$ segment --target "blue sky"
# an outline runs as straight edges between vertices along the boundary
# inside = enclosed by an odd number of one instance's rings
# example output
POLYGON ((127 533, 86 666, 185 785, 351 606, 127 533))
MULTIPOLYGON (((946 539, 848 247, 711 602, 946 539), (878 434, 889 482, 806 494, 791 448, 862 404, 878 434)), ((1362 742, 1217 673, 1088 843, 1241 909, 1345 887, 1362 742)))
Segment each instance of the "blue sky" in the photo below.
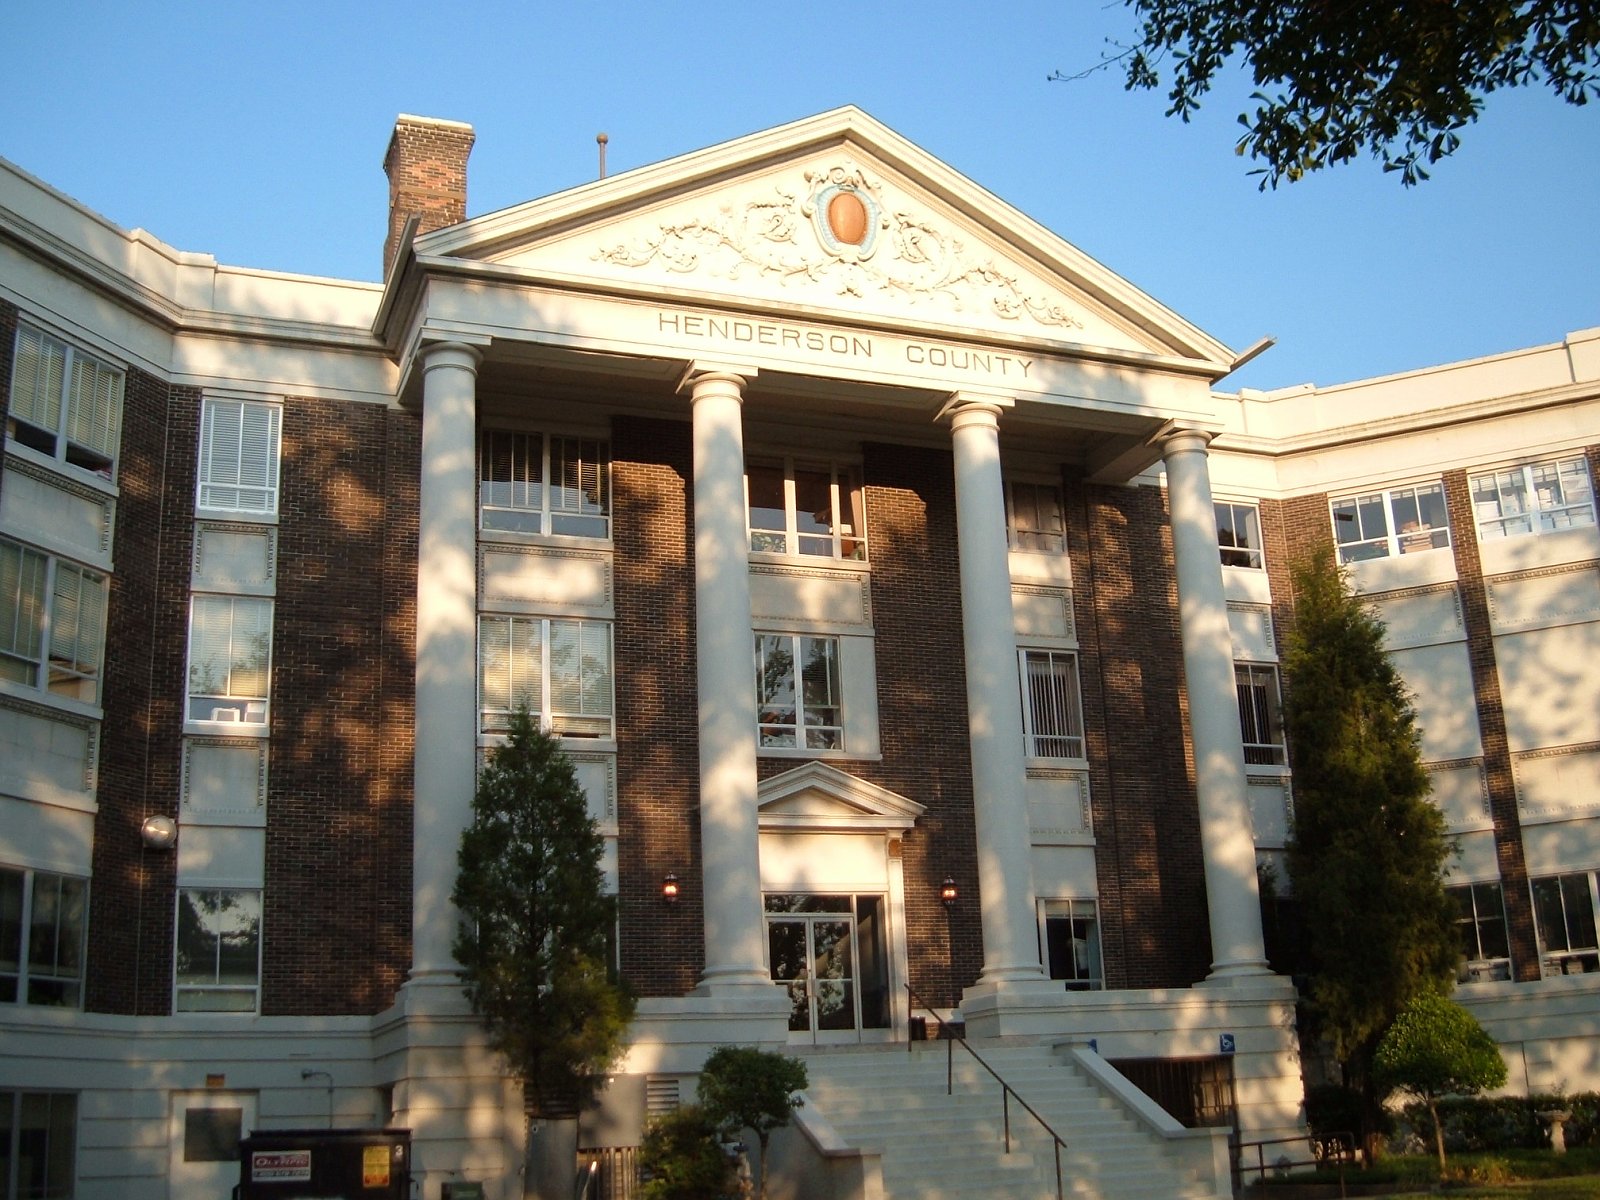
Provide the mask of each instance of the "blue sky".
POLYGON ((1225 387, 1331 383, 1544 343, 1600 321, 1600 104, 1572 109, 1544 90, 1500 93, 1431 182, 1407 191, 1368 160, 1263 194, 1232 149, 1249 81, 1232 77, 1189 126, 1165 116, 1161 94, 1125 92, 1114 69, 1074 83, 1046 83, 1049 73, 1088 67, 1134 23, 1117 0, 1033 0, 768 6, 713 0, 678 2, 356 3, 283 0, 273 4, 8 0, 0 59, 0 154, 121 225, 143 227, 170 244, 239 265, 366 279, 378 277, 387 196, 380 162, 396 114, 406 112, 470 122, 478 133, 469 171, 469 213, 479 215, 594 178, 597 131, 607 131, 611 174, 845 104, 854 103, 1238 350, 1271 333, 1280 345, 1230 378, 1225 387))

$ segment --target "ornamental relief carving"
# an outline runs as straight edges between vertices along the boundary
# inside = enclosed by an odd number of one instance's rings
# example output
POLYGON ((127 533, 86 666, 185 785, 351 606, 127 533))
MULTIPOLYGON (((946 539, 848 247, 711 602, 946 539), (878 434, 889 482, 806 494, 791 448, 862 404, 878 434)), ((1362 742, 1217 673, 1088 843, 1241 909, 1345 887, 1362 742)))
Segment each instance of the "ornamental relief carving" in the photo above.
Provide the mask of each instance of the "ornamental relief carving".
POLYGON ((970 248, 940 221, 887 203, 882 186, 851 163, 804 171, 802 186, 792 191, 774 183, 771 198, 725 203, 716 214, 658 226, 657 231, 596 251, 592 260, 629 268, 655 267, 676 274, 704 273, 718 279, 829 286, 837 296, 861 300, 888 295, 910 304, 940 304, 958 313, 986 313, 1007 321, 1029 320, 1046 327, 1081 329, 1085 326, 1054 297, 1032 291, 1006 263, 970 248))

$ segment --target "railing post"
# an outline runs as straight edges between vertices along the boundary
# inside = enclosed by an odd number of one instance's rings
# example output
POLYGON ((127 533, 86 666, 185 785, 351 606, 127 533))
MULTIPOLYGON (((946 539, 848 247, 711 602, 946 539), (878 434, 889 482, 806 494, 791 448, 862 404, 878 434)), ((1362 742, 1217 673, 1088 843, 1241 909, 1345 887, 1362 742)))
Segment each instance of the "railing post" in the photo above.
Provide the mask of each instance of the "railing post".
POLYGON ((1011 1143, 1009 1127, 1009 1097, 1011 1088, 1002 1082, 1003 1114, 1003 1119, 1005 1151, 1008 1155, 1011 1151, 1011 1143))
POLYGON ((1062 1143, 1060 1137, 1054 1137, 1055 1163, 1055 1168, 1057 1187, 1057 1200, 1064 1200, 1063 1182, 1061 1168, 1061 1155, 1062 1143))
POLYGON ((947 1096, 953 1096, 953 1051, 954 1043, 953 1039, 946 1038, 947 1054, 947 1096))

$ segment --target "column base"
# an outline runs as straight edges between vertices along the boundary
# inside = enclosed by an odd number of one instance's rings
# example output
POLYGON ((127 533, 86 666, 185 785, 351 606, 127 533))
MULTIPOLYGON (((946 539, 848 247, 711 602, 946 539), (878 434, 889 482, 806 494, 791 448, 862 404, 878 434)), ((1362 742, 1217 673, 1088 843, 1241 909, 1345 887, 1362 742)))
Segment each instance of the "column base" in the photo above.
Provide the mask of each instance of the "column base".
POLYGON ((1038 1037, 1060 1029, 1059 1012, 1063 1004, 1064 992, 1062 984, 1033 973, 1016 978, 992 980, 981 979, 963 992, 960 1006, 968 1037, 981 1038, 1012 1036, 1038 1037))
POLYGON ((1275 974, 1269 964, 1263 960, 1244 960, 1222 963, 1214 963, 1208 976, 1196 986, 1204 987, 1221 987, 1234 986, 1243 982, 1258 982, 1275 974))

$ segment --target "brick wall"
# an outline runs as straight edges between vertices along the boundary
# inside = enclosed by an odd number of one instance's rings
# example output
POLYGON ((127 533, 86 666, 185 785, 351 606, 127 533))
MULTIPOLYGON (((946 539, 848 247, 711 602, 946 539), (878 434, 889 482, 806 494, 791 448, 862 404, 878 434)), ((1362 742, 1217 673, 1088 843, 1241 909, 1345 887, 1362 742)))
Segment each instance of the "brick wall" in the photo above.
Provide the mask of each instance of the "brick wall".
POLYGON ((94 829, 86 1007, 92 1011, 147 1015, 167 1014, 171 1005, 176 853, 145 850, 139 830, 146 815, 178 816, 189 583, 193 544, 193 512, 200 395, 196 389, 171 387, 140 371, 127 372, 118 474, 119 494, 107 628, 97 814, 94 829))
POLYGON ((372 1013, 388 1006, 408 964, 404 931, 409 922, 409 838, 402 844, 388 823, 409 824, 410 789, 404 786, 406 746, 390 740, 409 714, 414 678, 390 620, 404 605, 397 594, 407 578, 403 558, 388 543, 389 523, 415 545, 415 463, 402 453, 402 488, 391 488, 390 450, 397 440, 403 452, 415 419, 390 413, 381 406, 292 397, 283 408, 278 585, 274 633, 269 785, 263 924, 262 1013, 269 1015, 372 1013))
POLYGON ((622 974, 642 996, 679 996, 695 985, 704 964, 700 839, 693 567, 691 430, 688 423, 618 417, 612 431, 613 540, 615 573, 615 653, 617 678, 619 869, 622 974), (668 909, 660 898, 660 881, 669 870, 679 876, 679 904, 668 909))
POLYGON ((385 276, 397 252, 399 237, 407 220, 414 215, 421 218, 417 233, 425 233, 463 221, 466 213, 467 161, 475 139, 471 128, 459 123, 410 118, 403 118, 396 123, 383 164, 390 183, 390 205, 383 261, 385 276))

